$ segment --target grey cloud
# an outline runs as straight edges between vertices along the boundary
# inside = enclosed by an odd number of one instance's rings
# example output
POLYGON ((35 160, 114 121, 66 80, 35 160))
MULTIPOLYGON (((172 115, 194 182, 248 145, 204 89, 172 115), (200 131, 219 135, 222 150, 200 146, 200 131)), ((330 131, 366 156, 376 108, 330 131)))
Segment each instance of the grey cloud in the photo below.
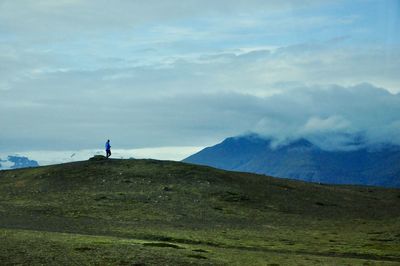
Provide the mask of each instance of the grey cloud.
MULTIPOLYGON (((201 93, 191 92, 161 97, 132 96, 125 99, 101 95, 93 96, 102 99, 94 104, 84 104, 84 100, 73 104, 38 106, 30 106, 12 109, 0 107, 0 114, 8 112, 13 114, 2 118, 3 127, 0 136, 4 146, 10 149, 22 148, 17 145, 22 145, 27 149, 71 149, 94 148, 106 138, 112 138, 116 146, 133 148, 154 146, 209 145, 229 136, 237 135, 250 130, 275 139, 280 143, 295 138, 306 137, 328 148, 345 148, 353 145, 355 136, 370 144, 385 142, 400 144, 400 138, 398 134, 400 127, 400 95, 391 93, 368 84, 361 84, 353 87, 336 86, 321 88, 302 88, 286 90, 270 97, 260 97, 235 93, 201 93)), ((87 99, 91 96, 80 96, 87 99)))
MULTIPOLYGON (((0 135, 2 147, 8 149, 27 148, 70 149, 93 148, 105 138, 113 136, 124 148, 172 145, 208 145, 227 136, 236 135, 248 130, 252 130, 276 138, 279 142, 300 136, 310 136, 320 142, 322 133, 338 140, 334 142, 342 146, 349 142, 349 135, 358 133, 365 135, 370 142, 387 141, 399 143, 399 96, 367 84, 347 87, 340 85, 328 87, 321 85, 307 86, 303 84, 328 84, 341 77, 344 84, 373 80, 380 77, 380 70, 385 68, 393 72, 385 78, 397 86, 399 82, 394 70, 400 60, 386 66, 374 61, 375 56, 365 51, 347 54, 341 51, 341 56, 336 56, 337 50, 322 44, 319 49, 311 49, 309 45, 277 49, 278 51, 260 50, 238 55, 225 53, 189 58, 174 58, 163 65, 103 68, 88 70, 30 71, 53 63, 50 58, 44 57, 43 61, 31 54, 25 57, 27 62, 10 57, 6 63, 0 62, 3 68, 12 67, 23 69, 18 81, 13 81, 10 89, 0 90, 0 113, 5 115, 0 117, 2 128, 0 135), (369 64, 348 63, 349 58, 355 55, 369 64), (349 68, 361 74, 352 76, 349 68), (343 64, 350 64, 347 68, 335 67, 343 64), (322 76, 321 69, 327 74, 322 76), (317 51, 310 56, 312 50, 317 51)), ((7 81, 9 74, 0 73, 1 81, 7 81)))

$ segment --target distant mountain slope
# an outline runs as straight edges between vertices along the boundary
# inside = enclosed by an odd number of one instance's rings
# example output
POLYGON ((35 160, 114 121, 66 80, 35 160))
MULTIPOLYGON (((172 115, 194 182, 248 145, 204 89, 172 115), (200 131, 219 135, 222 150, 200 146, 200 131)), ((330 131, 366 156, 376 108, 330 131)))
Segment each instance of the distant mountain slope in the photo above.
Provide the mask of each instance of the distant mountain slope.
POLYGON ((38 162, 34 160, 30 160, 28 157, 20 156, 8 156, 6 160, 1 160, 0 158, 0 170, 7 169, 14 169, 31 167, 35 167, 39 166, 38 162))
POLYGON ((393 187, 400 187, 400 147, 388 145, 375 149, 364 148, 350 151, 329 151, 323 150, 305 139, 301 139, 274 149, 269 146, 271 142, 256 135, 247 135, 249 136, 227 138, 221 143, 205 149, 183 160, 185 162, 211 166, 227 170, 251 172, 261 174, 297 179, 306 181, 339 184, 352 184, 373 185, 393 187))

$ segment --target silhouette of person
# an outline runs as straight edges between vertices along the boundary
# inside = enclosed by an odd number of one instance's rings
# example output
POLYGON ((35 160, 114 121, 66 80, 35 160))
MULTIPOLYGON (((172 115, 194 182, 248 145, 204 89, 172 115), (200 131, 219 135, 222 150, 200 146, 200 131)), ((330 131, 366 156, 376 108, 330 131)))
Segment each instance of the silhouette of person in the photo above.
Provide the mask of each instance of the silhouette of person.
POLYGON ((109 158, 111 155, 111 149, 110 140, 107 140, 106 144, 105 145, 106 154, 106 158, 109 158))

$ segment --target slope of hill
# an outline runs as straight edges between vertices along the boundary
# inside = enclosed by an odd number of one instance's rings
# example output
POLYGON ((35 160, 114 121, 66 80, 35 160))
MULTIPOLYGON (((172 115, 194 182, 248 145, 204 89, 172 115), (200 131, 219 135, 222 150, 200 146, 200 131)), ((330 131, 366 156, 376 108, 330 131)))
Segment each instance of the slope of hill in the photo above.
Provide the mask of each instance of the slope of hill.
POLYGON ((3 264, 42 265, 68 264, 81 265, 293 265, 395 265, 400 263, 400 190, 369 187, 319 185, 246 173, 232 172, 177 162, 146 160, 95 160, 27 169, 0 171, 0 260, 3 264))
POLYGON ((256 135, 228 138, 221 143, 203 150, 183 160, 185 162, 211 166, 226 170, 241 171, 297 179, 306 181, 336 184, 351 184, 372 185, 392 187, 400 187, 400 147, 387 145, 376 149, 363 148, 358 150, 342 151, 326 151, 306 140, 301 139, 274 149, 270 147, 270 140, 266 140, 256 135))

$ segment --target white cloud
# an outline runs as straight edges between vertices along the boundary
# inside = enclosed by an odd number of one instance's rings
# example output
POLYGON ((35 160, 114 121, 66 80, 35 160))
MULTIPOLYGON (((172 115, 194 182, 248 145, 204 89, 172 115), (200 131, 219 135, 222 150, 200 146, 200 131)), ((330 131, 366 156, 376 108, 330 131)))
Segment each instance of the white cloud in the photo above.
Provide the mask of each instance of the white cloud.
POLYGON ((319 134, 323 133, 332 132, 346 132, 350 130, 351 130, 351 123, 347 120, 342 117, 338 116, 331 116, 326 118, 314 117, 309 118, 305 125, 300 129, 300 133, 307 134, 319 133, 319 134))
POLYGON ((351 87, 343 87, 337 86, 321 88, 304 88, 297 90, 289 90, 265 99, 265 105, 269 106, 264 117, 260 119, 254 130, 261 134, 275 139, 279 142, 299 138, 307 138, 328 149, 339 149, 348 148, 353 145, 363 144, 392 143, 399 145, 398 131, 400 108, 400 94, 392 94, 383 89, 377 88, 368 84, 361 84, 351 87))

